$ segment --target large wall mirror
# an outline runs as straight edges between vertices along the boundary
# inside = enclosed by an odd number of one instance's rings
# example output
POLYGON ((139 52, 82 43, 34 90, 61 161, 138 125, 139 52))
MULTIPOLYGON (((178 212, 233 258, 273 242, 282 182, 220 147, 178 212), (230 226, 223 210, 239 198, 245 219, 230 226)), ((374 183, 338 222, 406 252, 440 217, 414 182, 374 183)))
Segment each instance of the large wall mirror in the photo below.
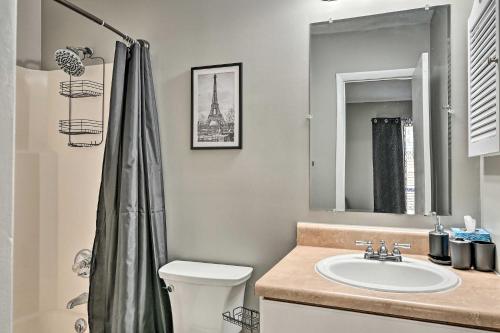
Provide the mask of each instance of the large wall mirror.
POLYGON ((437 6, 428 8, 312 24, 310 40, 310 96, 311 118, 310 205, 312 210, 325 210, 427 215, 434 211, 441 215, 451 215, 451 126, 450 37, 450 6, 437 6))

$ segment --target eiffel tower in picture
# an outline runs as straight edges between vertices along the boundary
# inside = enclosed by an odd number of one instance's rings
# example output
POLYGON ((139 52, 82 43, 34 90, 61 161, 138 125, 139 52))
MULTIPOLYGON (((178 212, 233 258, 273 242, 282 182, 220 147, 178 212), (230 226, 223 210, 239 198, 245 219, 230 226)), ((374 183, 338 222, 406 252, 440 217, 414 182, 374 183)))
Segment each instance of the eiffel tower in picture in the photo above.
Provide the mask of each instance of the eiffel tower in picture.
POLYGON ((215 126, 221 129, 226 125, 226 122, 221 112, 220 112, 217 94, 217 76, 215 73, 214 78, 213 91, 213 95, 210 113, 207 120, 207 125, 211 127, 215 126))

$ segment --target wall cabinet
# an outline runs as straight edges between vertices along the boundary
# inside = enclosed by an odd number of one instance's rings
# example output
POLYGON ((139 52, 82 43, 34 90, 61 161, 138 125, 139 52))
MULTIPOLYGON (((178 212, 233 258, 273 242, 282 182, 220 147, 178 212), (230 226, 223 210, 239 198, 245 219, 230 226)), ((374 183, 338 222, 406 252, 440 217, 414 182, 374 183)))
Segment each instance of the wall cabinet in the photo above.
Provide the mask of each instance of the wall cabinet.
POLYGON ((498 0, 475 0, 474 5, 468 23, 468 37, 469 107, 468 120, 469 156, 476 156, 488 154, 495 154, 500 152, 500 116, 498 108, 499 104, 499 84, 498 60, 499 40, 498 31, 499 11, 498 0))
POLYGON ((396 333, 482 333, 486 331, 408 320, 333 309, 303 305, 269 300, 261 298, 260 302, 261 322, 261 333, 360 333, 373 332, 396 333))

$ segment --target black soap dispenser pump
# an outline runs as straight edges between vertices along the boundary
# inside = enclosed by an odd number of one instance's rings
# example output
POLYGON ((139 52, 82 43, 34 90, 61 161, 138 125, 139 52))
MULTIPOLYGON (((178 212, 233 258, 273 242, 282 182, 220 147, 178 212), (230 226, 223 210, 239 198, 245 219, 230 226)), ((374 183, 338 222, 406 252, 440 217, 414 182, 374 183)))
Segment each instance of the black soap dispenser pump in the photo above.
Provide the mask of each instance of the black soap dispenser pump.
POLYGON ((429 232, 429 244, 430 256, 436 259, 444 260, 449 258, 449 234, 444 231, 444 227, 440 221, 440 217, 433 211, 432 215, 436 222, 434 230, 429 232))

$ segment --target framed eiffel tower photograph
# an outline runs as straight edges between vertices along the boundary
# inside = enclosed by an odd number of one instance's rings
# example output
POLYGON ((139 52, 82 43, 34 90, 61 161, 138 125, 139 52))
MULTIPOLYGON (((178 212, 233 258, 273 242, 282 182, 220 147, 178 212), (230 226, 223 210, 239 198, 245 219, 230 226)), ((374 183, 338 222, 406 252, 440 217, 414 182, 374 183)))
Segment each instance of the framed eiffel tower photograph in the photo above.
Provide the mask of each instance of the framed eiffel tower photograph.
POLYGON ((198 67, 193 67, 191 70, 192 101, 191 116, 192 120, 191 129, 191 149, 242 149, 242 63, 227 64, 198 67))

